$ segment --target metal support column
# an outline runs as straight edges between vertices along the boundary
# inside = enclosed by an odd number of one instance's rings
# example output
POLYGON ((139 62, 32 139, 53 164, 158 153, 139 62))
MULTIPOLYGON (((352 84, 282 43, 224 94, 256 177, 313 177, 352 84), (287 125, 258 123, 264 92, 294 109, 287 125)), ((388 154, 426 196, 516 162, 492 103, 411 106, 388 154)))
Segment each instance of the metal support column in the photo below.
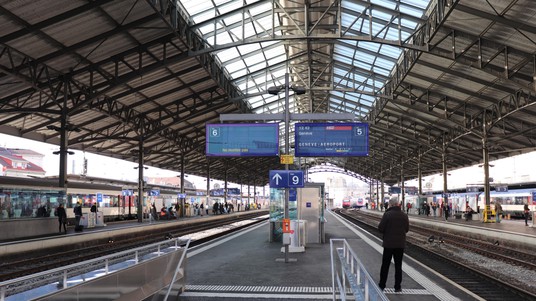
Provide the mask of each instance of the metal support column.
POLYGON ((379 208, 380 203, 379 200, 380 196, 379 189, 379 182, 380 181, 376 180, 376 210, 380 209, 379 208))
POLYGON ((208 207, 210 202, 210 163, 208 157, 207 159, 207 175, 206 180, 207 184, 206 189, 206 203, 208 207))
MULTIPOLYGON (((443 147, 442 156, 442 165, 443 185, 443 200, 444 208, 449 205, 448 204, 448 178, 447 180, 448 175, 447 170, 446 153, 446 149, 447 148, 443 147)), ((441 213, 445 215, 445 211, 441 213)))
POLYGON ((247 197, 247 205, 250 206, 250 194, 251 196, 250 189, 250 181, 248 176, 247 189, 248 192, 247 197))
MULTIPOLYGON (((285 123, 285 155, 289 155, 289 130, 290 126, 289 97, 289 74, 285 72, 285 111, 284 115, 285 123)), ((284 212, 284 218, 289 220, 289 187, 285 188, 284 212)), ((284 243, 285 259, 285 263, 289 263, 289 245, 284 243)), ((289 170, 289 165, 285 163, 285 170, 289 170)))
MULTIPOLYGON (((383 175, 381 175, 381 184, 380 201, 379 200, 380 204, 380 205, 384 206, 384 184, 383 175)), ((381 206, 380 208, 382 208, 381 206)))
POLYGON ((59 165, 59 187, 67 188, 67 160, 68 150, 67 127, 67 117, 65 113, 62 113, 61 119, 60 136, 60 147, 59 156, 60 160, 59 165))
MULTIPOLYGON (((180 186, 180 191, 181 195, 185 195, 185 176, 184 171, 185 173, 184 160, 184 154, 182 154, 181 157, 181 167, 180 186)), ((185 198, 183 197, 181 198, 180 199, 180 209, 181 211, 180 216, 184 217, 186 213, 185 208, 185 198)))
MULTIPOLYGON (((418 196, 419 198, 422 194, 422 158, 421 149, 419 149, 418 160, 417 164, 418 182, 418 196)), ((418 202, 415 204, 418 205, 418 202)))
MULTIPOLYGON (((224 203, 227 203, 228 197, 228 167, 227 160, 224 164, 225 171, 224 172, 224 203)), ((207 205, 208 207, 208 204, 207 205)))
POLYGON ((137 214, 138 222, 141 223, 143 222, 143 213, 144 193, 144 182, 143 178, 144 164, 144 153, 143 140, 143 136, 140 135, 140 138, 138 148, 138 193, 137 214))
POLYGON ((405 189, 404 172, 404 163, 402 158, 401 167, 401 179, 400 177, 401 183, 401 197, 400 204, 403 211, 404 211, 405 205, 405 189))

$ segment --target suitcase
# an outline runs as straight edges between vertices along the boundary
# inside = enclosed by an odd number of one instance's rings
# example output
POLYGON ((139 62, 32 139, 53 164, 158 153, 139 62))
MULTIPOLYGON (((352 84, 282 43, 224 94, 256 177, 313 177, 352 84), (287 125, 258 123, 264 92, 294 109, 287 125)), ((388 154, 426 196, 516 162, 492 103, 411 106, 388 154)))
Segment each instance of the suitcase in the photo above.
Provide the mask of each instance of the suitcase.
POLYGON ((75 232, 82 232, 83 230, 83 226, 82 225, 78 225, 76 226, 75 227, 75 232))

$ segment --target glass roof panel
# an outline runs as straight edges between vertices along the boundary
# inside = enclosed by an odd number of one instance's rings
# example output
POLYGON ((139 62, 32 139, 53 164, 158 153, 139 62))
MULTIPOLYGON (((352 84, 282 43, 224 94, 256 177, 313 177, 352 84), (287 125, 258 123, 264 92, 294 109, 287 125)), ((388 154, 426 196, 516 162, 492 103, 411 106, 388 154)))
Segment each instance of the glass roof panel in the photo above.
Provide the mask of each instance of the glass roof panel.
MULTIPOLYGON (((284 108, 283 95, 276 96, 265 94, 268 87, 284 84, 284 74, 299 69, 315 68, 314 63, 306 56, 290 60, 289 56, 298 54, 305 48, 294 47, 293 43, 300 40, 285 40, 281 28, 290 27, 300 23, 298 19, 289 21, 287 14, 281 13, 272 16, 272 2, 259 0, 178 0, 181 6, 189 16, 192 24, 206 23, 198 29, 200 35, 211 45, 222 45, 240 42, 243 38, 255 39, 262 38, 267 40, 250 42, 237 46, 226 46, 221 50, 212 53, 220 62, 234 84, 245 94, 247 100, 256 112, 279 112, 284 108), (244 5, 249 7, 245 10, 241 10, 244 5), (274 34, 276 39, 269 39, 274 34)), ((402 49, 396 45, 400 36, 405 40, 416 29, 431 0, 372 0, 365 2, 341 0, 343 10, 340 18, 342 27, 346 30, 345 35, 356 39, 338 39, 325 49, 333 48, 331 52, 322 52, 319 57, 331 56, 332 70, 326 73, 332 74, 331 82, 334 89, 330 92, 329 107, 332 112, 351 112, 363 117, 374 103, 375 97, 358 92, 378 92, 387 82, 396 63, 402 53, 402 49), (370 36, 392 41, 392 44, 382 44, 374 42, 360 41, 370 36), (357 92, 347 92, 348 88, 357 92)), ((301 5, 293 1, 280 0, 278 5, 297 7, 301 5)), ((312 43, 308 51, 312 53, 322 48, 312 43)), ((290 106, 297 110, 293 95, 290 97, 290 106)), ((328 45, 331 38, 327 33, 328 45)), ((299 78, 306 83, 307 79, 299 78)))

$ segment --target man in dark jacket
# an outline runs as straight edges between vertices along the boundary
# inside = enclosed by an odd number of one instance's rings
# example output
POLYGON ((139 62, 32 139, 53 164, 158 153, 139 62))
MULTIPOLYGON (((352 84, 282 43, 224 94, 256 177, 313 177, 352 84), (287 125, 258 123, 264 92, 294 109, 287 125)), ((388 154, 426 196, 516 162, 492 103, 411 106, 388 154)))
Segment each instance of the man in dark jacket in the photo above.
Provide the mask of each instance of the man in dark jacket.
POLYGON ((58 208, 57 209, 56 214, 58 218, 59 224, 59 233, 62 233, 62 225, 64 230, 65 235, 67 233, 66 226, 67 220, 67 216, 66 211, 63 205, 63 204, 60 203, 58 208))
POLYGON ((75 226, 75 230, 79 231, 81 229, 80 226, 80 222, 82 215, 82 209, 81 204, 82 203, 78 202, 77 203, 73 210, 75 215, 75 220, 76 224, 75 226))
POLYGON ((401 209, 398 198, 394 197, 389 200, 389 206, 382 218, 378 227, 379 231, 383 234, 383 247, 384 247, 380 277, 379 287, 383 290, 385 288, 391 260, 394 256, 395 266, 395 292, 401 292, 402 270, 402 262, 404 251, 406 238, 406 234, 409 230, 409 221, 408 217, 401 209))

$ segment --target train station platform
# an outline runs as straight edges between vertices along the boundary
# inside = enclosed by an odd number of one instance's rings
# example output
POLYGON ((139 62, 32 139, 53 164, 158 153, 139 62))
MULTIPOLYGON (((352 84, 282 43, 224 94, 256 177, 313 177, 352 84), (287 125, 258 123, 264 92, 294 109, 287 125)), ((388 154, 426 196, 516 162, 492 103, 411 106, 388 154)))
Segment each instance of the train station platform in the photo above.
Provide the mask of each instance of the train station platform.
MULTIPOLYGON (((381 240, 360 231, 327 210, 325 216, 327 220, 325 226, 326 244, 307 244, 304 253, 289 253, 289 262, 282 261, 285 255, 281 251, 281 243, 268 243, 269 224, 265 223, 253 227, 247 231, 225 237, 215 242, 193 248, 188 253, 186 291, 181 294, 179 299, 188 301, 209 300, 332 300, 332 281, 329 239, 346 239, 376 283, 378 282, 382 253, 381 240)), ((424 267, 414 258, 404 256, 402 293, 394 293, 394 266, 391 267, 385 293, 390 300, 479 300, 475 296, 424 267)))
MULTIPOLYGON (((531 220, 528 221, 529 226, 525 226, 525 221, 520 219, 502 219, 499 224, 494 222, 484 223, 480 214, 474 214, 474 218, 466 221, 463 217, 458 219, 453 216, 449 217, 447 220, 442 216, 432 214, 428 216, 424 215, 420 215, 415 212, 410 211, 409 218, 414 222, 418 222, 427 223, 438 228, 449 229, 466 232, 470 234, 477 235, 481 238, 486 236, 489 240, 507 242, 536 250, 536 228, 531 220)), ((384 212, 369 210, 366 212, 380 215, 384 212)))
POLYGON ((59 248, 72 244, 83 243, 92 240, 112 239, 124 235, 133 235, 145 231, 152 231, 156 229, 160 230, 164 233, 169 229, 179 226, 183 226, 198 223, 202 223, 206 220, 223 218, 234 215, 238 216, 254 212, 269 214, 267 209, 254 210, 235 212, 229 214, 205 215, 197 215, 175 219, 152 220, 146 219, 141 223, 136 220, 129 220, 107 223, 103 226, 98 226, 89 228, 85 228, 80 232, 75 232, 73 227, 68 227, 67 234, 59 233, 55 232, 49 236, 26 239, 19 239, 0 242, 0 258, 12 256, 29 252, 35 254, 36 250, 59 248))

